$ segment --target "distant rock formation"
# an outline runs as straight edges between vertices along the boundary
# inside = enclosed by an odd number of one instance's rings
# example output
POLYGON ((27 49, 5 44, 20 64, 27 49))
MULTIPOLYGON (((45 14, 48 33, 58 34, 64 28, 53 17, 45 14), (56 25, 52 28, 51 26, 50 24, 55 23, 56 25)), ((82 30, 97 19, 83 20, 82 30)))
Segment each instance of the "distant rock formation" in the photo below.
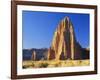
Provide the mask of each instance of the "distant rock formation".
POLYGON ((52 42, 50 48, 48 50, 48 60, 54 60, 52 59, 59 60, 63 60, 72 59, 74 60, 79 59, 77 60, 82 59, 88 59, 89 57, 89 51, 86 50, 82 48, 78 42, 77 42, 74 31, 72 22, 71 21, 69 18, 70 17, 65 17, 59 24, 54 34, 52 42), (84 53, 86 53, 88 54, 84 56, 86 57, 83 57, 84 53))
POLYGON ((48 49, 46 48, 39 49, 33 48, 31 49, 23 49, 23 60, 33 60, 37 61, 42 59, 43 60, 47 60, 47 53, 48 49))
POLYGON ((32 54, 31 60, 35 60, 34 61, 36 60, 36 52, 34 50, 32 54))

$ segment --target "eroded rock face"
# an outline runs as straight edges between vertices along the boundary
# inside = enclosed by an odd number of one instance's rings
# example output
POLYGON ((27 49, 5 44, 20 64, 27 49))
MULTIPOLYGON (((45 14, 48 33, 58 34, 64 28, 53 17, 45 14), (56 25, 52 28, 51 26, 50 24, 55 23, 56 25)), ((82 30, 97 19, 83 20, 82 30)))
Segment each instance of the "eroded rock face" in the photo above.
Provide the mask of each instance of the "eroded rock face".
POLYGON ((81 59, 81 57, 82 49, 80 45, 76 40, 75 34, 74 31, 73 26, 69 18, 67 17, 65 17, 59 24, 54 34, 50 49, 48 51, 48 60, 56 59, 57 60, 75 59, 81 59))

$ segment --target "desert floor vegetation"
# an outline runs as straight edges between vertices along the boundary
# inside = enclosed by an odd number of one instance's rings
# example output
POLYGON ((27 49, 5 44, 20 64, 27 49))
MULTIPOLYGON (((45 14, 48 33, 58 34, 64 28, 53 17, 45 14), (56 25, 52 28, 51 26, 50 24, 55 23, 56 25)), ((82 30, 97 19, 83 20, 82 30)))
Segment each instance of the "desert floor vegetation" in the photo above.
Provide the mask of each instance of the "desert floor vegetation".
POLYGON ((90 65, 90 61, 88 59, 86 60, 57 60, 59 61, 54 60, 50 60, 46 61, 48 60, 44 61, 36 61, 28 60, 30 61, 26 60, 28 61, 23 61, 23 67, 24 69, 29 68, 45 68, 58 67, 69 67, 82 66, 89 66, 90 65))

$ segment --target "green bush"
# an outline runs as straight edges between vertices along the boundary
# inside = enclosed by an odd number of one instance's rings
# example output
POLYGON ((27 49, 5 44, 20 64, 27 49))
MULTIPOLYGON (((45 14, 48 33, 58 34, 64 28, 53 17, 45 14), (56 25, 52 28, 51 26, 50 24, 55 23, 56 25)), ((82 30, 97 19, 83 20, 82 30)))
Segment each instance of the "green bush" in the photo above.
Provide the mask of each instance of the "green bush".
POLYGON ((40 66, 40 68, 44 68, 48 66, 50 64, 46 63, 41 63, 40 66))

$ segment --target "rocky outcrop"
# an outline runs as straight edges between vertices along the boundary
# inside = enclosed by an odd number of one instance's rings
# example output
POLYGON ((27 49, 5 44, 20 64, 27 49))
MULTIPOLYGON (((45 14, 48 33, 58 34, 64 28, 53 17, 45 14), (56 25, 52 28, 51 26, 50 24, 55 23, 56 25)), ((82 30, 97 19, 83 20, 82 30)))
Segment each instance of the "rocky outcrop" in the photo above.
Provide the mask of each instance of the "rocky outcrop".
POLYGON ((30 49, 23 49, 23 60, 36 60, 34 61, 43 60, 47 60, 47 53, 48 49, 47 48, 35 49, 37 48, 34 48, 30 49))
POLYGON ((82 53, 83 49, 77 41, 75 35, 72 22, 71 21, 69 18, 70 17, 65 17, 59 24, 54 34, 52 42, 50 47, 48 51, 48 60, 53 60, 53 59, 57 60, 61 60, 74 59, 72 60, 77 59, 82 59, 82 53))
POLYGON ((34 50, 32 54, 31 60, 36 60, 36 52, 34 50))
POLYGON ((82 50, 81 57, 82 55, 82 59, 89 59, 90 57, 89 52, 89 48, 83 48, 82 50))

